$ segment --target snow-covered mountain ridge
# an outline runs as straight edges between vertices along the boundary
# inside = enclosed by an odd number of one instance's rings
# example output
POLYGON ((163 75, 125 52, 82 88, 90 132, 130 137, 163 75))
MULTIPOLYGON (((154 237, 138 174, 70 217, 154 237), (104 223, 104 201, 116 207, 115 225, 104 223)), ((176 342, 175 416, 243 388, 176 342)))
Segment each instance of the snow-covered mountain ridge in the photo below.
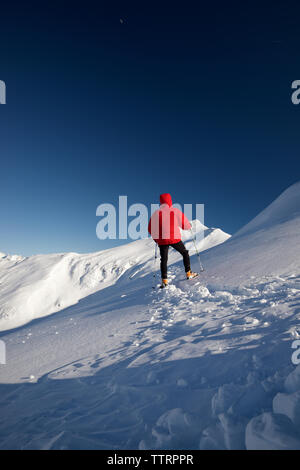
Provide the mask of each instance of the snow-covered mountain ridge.
POLYGON ((224 244, 208 251, 204 256, 211 275, 213 272, 228 283, 241 282, 248 279, 252 276, 275 275, 287 274, 300 271, 300 183, 298 182, 285 191, 271 204, 256 217, 235 234, 224 244))
MULTIPOLYGON (((64 253, 60 254, 38 255, 25 258, 17 255, 0 255, 0 331, 20 326, 30 321, 56 312, 76 303, 81 299, 93 293, 106 288, 114 284, 121 278, 123 283, 131 279, 146 275, 153 271, 154 243, 150 238, 136 241, 121 246, 90 254, 64 253)), ((231 236, 219 229, 209 229, 197 221, 193 221, 193 229, 195 234, 201 234, 197 243, 198 251, 203 251, 227 240, 231 236)), ((191 253, 195 251, 190 232, 183 232, 183 239, 191 253)), ((171 254, 170 263, 174 262, 181 257, 177 254, 171 254)))

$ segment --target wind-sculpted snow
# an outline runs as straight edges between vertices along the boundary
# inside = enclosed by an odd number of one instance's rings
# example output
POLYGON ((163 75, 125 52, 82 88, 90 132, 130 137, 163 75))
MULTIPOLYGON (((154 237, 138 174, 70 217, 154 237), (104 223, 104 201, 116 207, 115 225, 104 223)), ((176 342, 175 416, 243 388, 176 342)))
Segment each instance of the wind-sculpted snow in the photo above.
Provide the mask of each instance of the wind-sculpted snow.
MULTIPOLYGON (((112 285, 122 277, 124 283, 131 279, 145 275, 153 270, 154 243, 151 239, 134 241, 123 246, 95 253, 81 255, 76 253, 69 253, 33 256, 26 258, 20 256, 0 254, 0 331, 17 327, 25 324, 34 319, 42 317, 56 312, 76 303, 88 295, 112 285)), ((229 235, 219 229, 209 229, 197 221, 193 221, 194 232, 202 235, 197 242, 198 250, 202 251, 221 243, 228 239, 229 235)), ((195 251, 190 232, 183 232, 183 237, 186 241, 188 249, 195 251)), ((170 256, 170 263, 177 261, 181 255, 175 254, 170 256)))
MULTIPOLYGON (((224 243, 205 252, 201 257, 206 269, 200 276, 190 281, 185 280, 182 261, 175 253, 170 253, 169 286, 166 290, 153 289, 153 245, 149 239, 149 258, 142 241, 94 255, 49 255, 44 277, 54 272, 59 262, 70 267, 66 271, 75 285, 91 295, 83 295, 77 304, 13 330, 1 333, 7 348, 7 366, 0 366, 0 449, 300 449, 300 366, 292 362, 293 346, 300 338, 300 321, 299 217, 293 202, 298 193, 292 186, 293 195, 285 206, 286 218, 278 223, 276 217, 256 230, 232 237, 224 243), (106 288, 96 289, 97 282, 106 288), (293 215, 288 217, 289 206, 293 215)), ((218 231, 206 229, 206 239, 219 238, 218 231)), ((192 268, 197 271, 197 256, 192 256, 192 268)), ((67 285, 62 277, 62 286, 67 285)), ((30 278, 34 279, 34 268, 30 278)))

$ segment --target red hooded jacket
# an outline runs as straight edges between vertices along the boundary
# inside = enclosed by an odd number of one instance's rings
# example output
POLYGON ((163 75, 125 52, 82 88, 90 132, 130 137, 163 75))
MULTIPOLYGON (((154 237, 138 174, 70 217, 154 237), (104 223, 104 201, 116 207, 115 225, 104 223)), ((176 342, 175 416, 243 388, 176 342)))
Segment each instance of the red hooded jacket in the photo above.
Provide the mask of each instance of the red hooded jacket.
POLYGON ((172 200, 170 194, 165 193, 160 195, 160 208, 154 212, 149 221, 148 230, 154 241, 160 245, 173 244, 178 243, 181 239, 180 228, 188 231, 191 227, 191 224, 185 215, 178 209, 172 206, 172 200))

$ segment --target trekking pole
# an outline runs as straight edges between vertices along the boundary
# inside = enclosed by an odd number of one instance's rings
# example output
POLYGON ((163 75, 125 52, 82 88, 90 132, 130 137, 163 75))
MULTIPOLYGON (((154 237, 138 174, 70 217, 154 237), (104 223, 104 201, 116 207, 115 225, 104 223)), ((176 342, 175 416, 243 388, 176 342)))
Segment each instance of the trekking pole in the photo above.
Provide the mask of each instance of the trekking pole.
POLYGON ((200 272, 203 272, 205 270, 201 262, 200 258, 200 254, 197 248, 196 243, 195 236, 193 232, 192 228, 190 229, 192 237, 194 243, 195 249, 199 262, 200 272))
POLYGON ((153 282, 153 289, 157 288, 156 287, 156 273, 157 257, 158 259, 157 252, 158 251, 157 248, 158 246, 156 242, 155 243, 155 254, 154 265, 153 282))

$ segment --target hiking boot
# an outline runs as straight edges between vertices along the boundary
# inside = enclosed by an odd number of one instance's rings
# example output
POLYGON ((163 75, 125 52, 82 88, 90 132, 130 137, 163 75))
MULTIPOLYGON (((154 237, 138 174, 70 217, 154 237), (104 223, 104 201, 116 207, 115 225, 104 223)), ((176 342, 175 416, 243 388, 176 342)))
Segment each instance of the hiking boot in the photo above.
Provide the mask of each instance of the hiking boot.
POLYGON ((160 287, 160 288, 164 288, 168 286, 168 280, 166 279, 162 279, 162 283, 160 287))
POLYGON ((186 272, 186 275, 187 279, 191 279, 196 277, 197 275, 198 277, 198 273, 196 273, 190 270, 191 271, 186 272))

